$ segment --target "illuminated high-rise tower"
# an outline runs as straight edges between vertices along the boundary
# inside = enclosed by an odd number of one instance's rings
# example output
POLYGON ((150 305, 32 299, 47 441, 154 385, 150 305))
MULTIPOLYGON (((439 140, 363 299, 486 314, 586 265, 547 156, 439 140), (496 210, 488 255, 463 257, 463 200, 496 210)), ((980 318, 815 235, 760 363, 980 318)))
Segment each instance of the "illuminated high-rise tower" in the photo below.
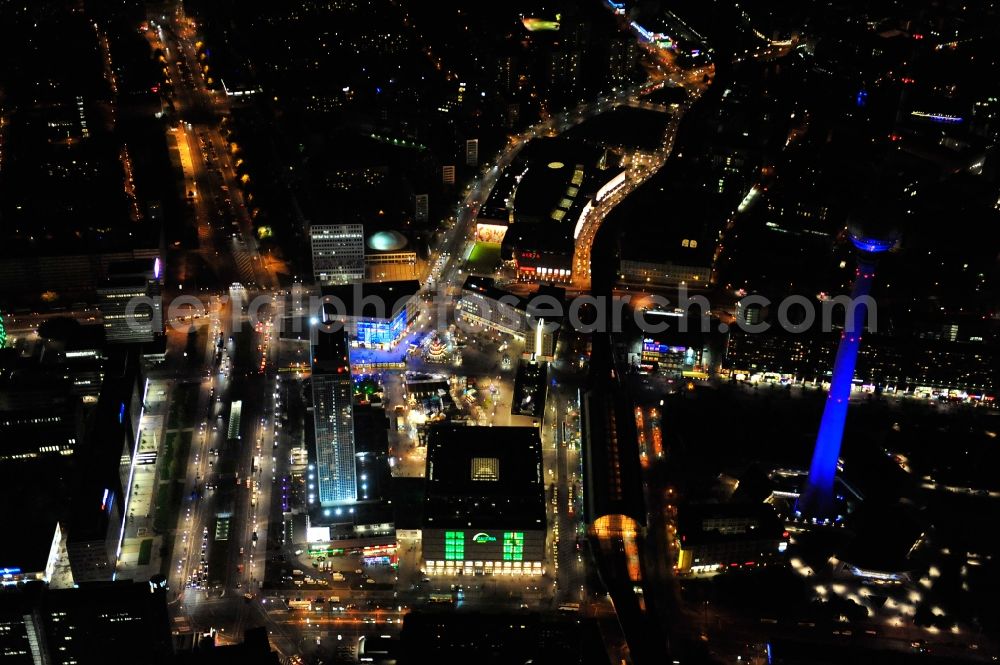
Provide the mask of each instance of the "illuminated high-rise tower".
POLYGON ((890 233, 877 237, 857 227, 850 227, 849 232, 850 238, 857 251, 857 269, 843 331, 835 359, 828 397, 824 408, 807 482, 796 510, 803 515, 820 519, 833 519, 837 518, 834 486, 849 400, 862 333, 868 316, 868 301, 875 274, 878 255, 893 248, 896 243, 895 235, 890 233))
MULTIPOLYGON (((322 507, 356 501, 357 497, 353 412, 353 384, 349 358, 347 335, 345 330, 327 331, 324 326, 317 326, 313 331, 311 378, 313 397, 318 497, 322 507)), ((314 503, 315 495, 310 487, 310 503, 314 503)))

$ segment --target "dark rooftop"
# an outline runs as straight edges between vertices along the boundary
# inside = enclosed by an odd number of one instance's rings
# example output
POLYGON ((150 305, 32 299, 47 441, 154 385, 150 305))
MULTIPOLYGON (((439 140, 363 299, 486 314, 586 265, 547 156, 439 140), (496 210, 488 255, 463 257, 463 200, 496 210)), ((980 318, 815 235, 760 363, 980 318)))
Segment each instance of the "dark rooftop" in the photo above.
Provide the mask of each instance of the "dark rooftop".
MULTIPOLYGON (((45 572, 58 521, 53 517, 40 515, 33 512, 29 515, 17 515, 8 518, 7 526, 17 533, 16 537, 5 538, 0 545, 0 568, 20 569, 24 574, 45 572)), ((4 491, 3 496, 5 505, 14 505, 15 501, 22 502, 26 499, 20 491, 16 497, 4 491)))
POLYGON ((620 373, 615 366, 612 340, 607 334, 594 335, 591 360, 591 379, 592 389, 584 393, 581 405, 581 431, 585 483, 585 514, 588 525, 604 516, 620 514, 630 517, 640 524, 646 524, 646 513, 642 490, 637 429, 631 399, 619 382, 620 373))
POLYGON ((523 150, 516 161, 509 168, 512 172, 521 174, 522 178, 516 185, 513 201, 514 209, 514 225, 526 223, 538 223, 572 228, 590 193, 596 188, 592 180, 603 151, 577 141, 572 141, 560 138, 552 139, 545 138, 534 141, 523 150), (562 215, 562 219, 553 219, 553 213, 562 215))
POLYGON ((971 654, 968 658, 957 659, 953 652, 945 654, 922 653, 915 649, 910 651, 884 650, 858 644, 854 642, 838 644, 824 643, 820 649, 814 641, 797 641, 781 638, 770 641, 772 662, 783 665, 841 665, 845 663, 889 665, 956 665, 981 661, 971 654))
POLYGON ((596 145, 603 146, 622 147, 631 150, 654 151, 660 147, 670 118, 669 114, 659 111, 622 106, 596 116, 569 130, 565 135, 596 145))
POLYGON ((591 620, 536 614, 443 613, 424 611, 408 613, 404 619, 399 649, 400 663, 448 662, 453 663, 533 663, 541 665, 607 665, 608 659, 599 637, 600 632, 591 620))
POLYGON ((358 495, 359 499, 378 500, 389 499, 391 478, 388 460, 388 422, 384 409, 368 404, 354 404, 354 435, 355 445, 358 495))
POLYGON ((312 346, 313 359, 312 364, 313 370, 328 373, 340 373, 350 370, 347 334, 345 330, 341 328, 337 330, 327 331, 320 326, 315 330, 315 340, 312 346))
POLYGON ((540 417, 544 410, 547 381, 547 375, 548 363, 523 361, 519 363, 515 379, 511 409, 513 414, 535 417, 540 417))
MULTIPOLYGON (((633 226, 625 225, 620 240, 621 259, 657 263, 670 263, 689 266, 711 266, 716 243, 708 225, 702 220, 685 215, 671 216, 668 212, 662 222, 633 226)), ((671 210, 661 205, 666 201, 655 195, 663 196, 662 192, 644 191, 638 191, 624 201, 622 205, 631 206, 633 197, 637 197, 633 214, 642 209, 671 210)), ((626 211, 621 214, 631 214, 626 211)))
POLYGON ((484 528, 503 528, 509 525, 522 527, 545 528, 545 514, 542 477, 542 450, 538 429, 531 427, 489 427, 440 424, 430 428, 427 447, 427 484, 425 504, 425 527, 469 526, 473 523, 484 528))
POLYGON ((687 543, 697 543, 716 540, 727 540, 751 537, 756 539, 770 537, 779 538, 785 529, 770 505, 763 503, 716 503, 714 504, 692 504, 681 506, 678 511, 678 536, 687 543))
POLYGON ((851 521, 851 528, 855 536, 842 552, 838 552, 838 558, 850 565, 866 570, 897 573, 907 571, 914 567, 914 563, 910 561, 909 554, 925 529, 924 525, 917 521, 910 508, 902 505, 884 506, 863 503, 851 521))
POLYGON ((344 316, 383 318, 391 318, 403 308, 411 297, 419 291, 421 285, 415 280, 326 286, 321 289, 324 300, 324 316, 328 319, 344 316))
POLYGON ((148 273, 155 270, 156 259, 132 259, 134 260, 117 261, 109 264, 107 272, 109 277, 125 275, 135 275, 148 273))

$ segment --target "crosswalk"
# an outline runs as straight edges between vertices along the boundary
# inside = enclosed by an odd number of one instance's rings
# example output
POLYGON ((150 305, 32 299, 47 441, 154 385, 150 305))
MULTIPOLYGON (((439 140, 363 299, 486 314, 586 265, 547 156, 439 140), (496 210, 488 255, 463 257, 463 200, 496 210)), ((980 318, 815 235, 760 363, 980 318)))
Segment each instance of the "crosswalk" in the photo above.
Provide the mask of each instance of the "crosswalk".
POLYGON ((234 261, 239 275, 240 281, 244 283, 252 283, 256 281, 255 277, 254 262, 251 253, 241 248, 235 248, 233 252, 234 261))

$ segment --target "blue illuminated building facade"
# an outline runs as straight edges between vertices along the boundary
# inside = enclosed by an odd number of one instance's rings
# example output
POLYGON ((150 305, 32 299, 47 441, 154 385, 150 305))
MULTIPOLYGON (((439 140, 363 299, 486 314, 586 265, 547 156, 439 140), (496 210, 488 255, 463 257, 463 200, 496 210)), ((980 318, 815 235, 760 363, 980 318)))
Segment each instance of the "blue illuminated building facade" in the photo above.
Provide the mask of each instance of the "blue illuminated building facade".
POLYGON ((407 331, 407 327, 419 312, 418 293, 421 285, 415 280, 398 281, 331 286, 322 287, 322 294, 324 298, 323 313, 324 318, 342 326, 346 331, 350 346, 381 350, 391 350, 400 343, 407 331))
POLYGON ((701 364, 702 360, 701 350, 692 346, 664 343, 654 339, 647 338, 642 341, 640 360, 640 369, 644 371, 656 371, 672 374, 681 374, 685 371, 690 371, 701 364))
POLYGON ((382 349, 394 347, 402 337, 408 322, 408 307, 404 304, 391 318, 383 319, 366 318, 357 320, 356 343, 367 348, 375 348, 382 349))
POLYGON ((874 239, 852 234, 851 239, 858 252, 858 265, 851 295, 852 306, 848 308, 845 324, 835 359, 829 394, 824 408, 807 482, 798 507, 798 512, 808 517, 837 520, 841 517, 837 511, 834 487, 848 406, 863 328, 867 319, 871 288, 875 278, 876 256, 892 248, 896 240, 874 239))
POLYGON ((309 504, 314 506, 317 501, 324 506, 353 502, 357 499, 353 412, 353 380, 349 361, 347 337, 345 330, 325 331, 321 327, 315 328, 311 358, 316 457, 316 474, 307 487, 309 504))

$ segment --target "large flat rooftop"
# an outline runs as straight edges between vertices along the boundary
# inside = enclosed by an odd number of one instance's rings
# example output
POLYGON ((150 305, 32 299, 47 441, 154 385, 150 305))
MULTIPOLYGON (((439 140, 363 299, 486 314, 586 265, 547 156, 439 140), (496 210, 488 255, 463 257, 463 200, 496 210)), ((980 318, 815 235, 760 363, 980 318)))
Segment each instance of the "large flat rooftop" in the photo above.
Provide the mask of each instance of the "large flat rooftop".
POLYGON ((425 511, 425 528, 438 528, 474 526, 481 528, 502 528, 511 527, 543 529, 546 524, 542 475, 542 450, 538 429, 533 427, 487 427, 441 424, 433 427, 428 435, 425 511))
POLYGON ((483 206, 480 218, 512 221, 503 241, 503 253, 508 256, 513 248, 572 253, 574 229, 584 207, 600 186, 611 177, 610 172, 617 165, 613 164, 604 169, 603 148, 575 139, 557 137, 536 139, 527 144, 514 161, 502 173, 490 197, 483 206))

